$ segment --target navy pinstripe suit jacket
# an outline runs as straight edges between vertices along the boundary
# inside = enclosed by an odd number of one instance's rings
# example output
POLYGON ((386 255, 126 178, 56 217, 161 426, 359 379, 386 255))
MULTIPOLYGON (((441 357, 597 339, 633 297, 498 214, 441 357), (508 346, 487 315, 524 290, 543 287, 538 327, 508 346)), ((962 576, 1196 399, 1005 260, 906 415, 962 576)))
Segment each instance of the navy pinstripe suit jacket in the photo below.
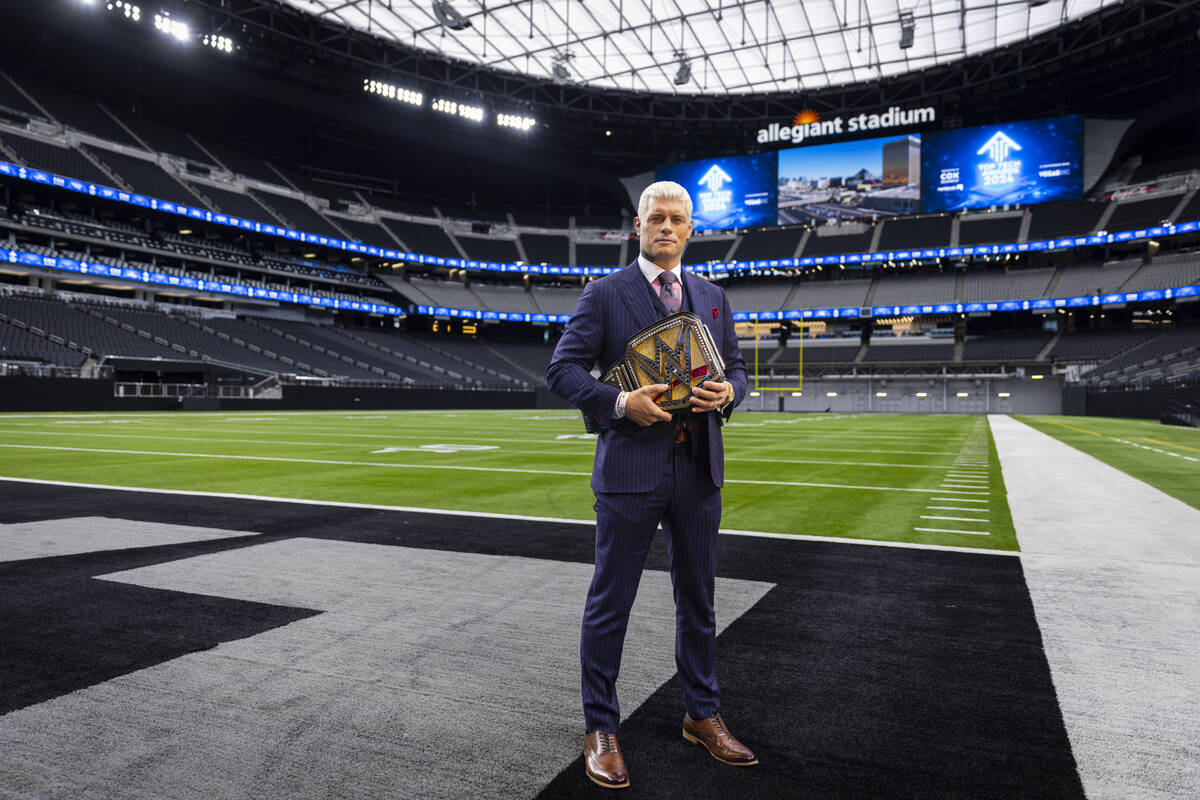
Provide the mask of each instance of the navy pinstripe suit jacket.
MULTIPOLYGON (((547 372, 548 388, 598 421, 601 425, 591 482, 595 492, 639 492, 652 490, 664 471, 676 435, 672 424, 664 421, 642 428, 627 419, 614 420, 612 414, 619 390, 594 378, 590 372, 597 364, 604 370, 623 358, 626 342, 638 331, 667 315, 636 263, 587 285, 557 346, 547 372)), ((725 361, 727 378, 734 388, 734 401, 726 408, 725 419, 746 394, 747 379, 744 361, 738 346, 729 305, 722 288, 688 272, 683 279, 691 310, 704 321, 725 361)), ((723 486, 722 418, 715 412, 693 414, 696 435, 708 438, 707 452, 712 481, 717 487, 723 486)))

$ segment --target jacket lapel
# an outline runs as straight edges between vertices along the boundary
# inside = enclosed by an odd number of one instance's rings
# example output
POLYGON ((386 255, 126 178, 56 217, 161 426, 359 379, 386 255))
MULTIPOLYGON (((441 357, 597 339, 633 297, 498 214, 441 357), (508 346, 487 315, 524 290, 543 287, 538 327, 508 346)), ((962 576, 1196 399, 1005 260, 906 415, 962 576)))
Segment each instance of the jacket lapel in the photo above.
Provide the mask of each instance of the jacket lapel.
POLYGON ((710 294, 710 287, 707 280, 689 272, 685 276, 691 304, 691 312, 697 316, 709 329, 716 341, 719 330, 716 326, 717 321, 712 314, 712 305, 713 299, 710 294))
POLYGON ((635 323, 635 330, 639 330, 650 325, 659 319, 661 315, 654 307, 648 290, 646 281, 636 261, 615 276, 621 287, 620 296, 635 323))

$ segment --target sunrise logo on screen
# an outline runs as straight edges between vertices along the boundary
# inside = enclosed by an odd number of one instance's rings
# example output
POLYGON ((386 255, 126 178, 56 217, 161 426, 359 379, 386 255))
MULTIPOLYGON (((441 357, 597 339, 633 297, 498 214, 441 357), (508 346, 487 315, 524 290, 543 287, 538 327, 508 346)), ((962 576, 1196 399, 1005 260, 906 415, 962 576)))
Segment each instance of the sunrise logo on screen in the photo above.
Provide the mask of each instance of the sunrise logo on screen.
POLYGON ((796 114, 793 120, 793 125, 805 125, 821 121, 819 116, 813 109, 805 109, 796 114))

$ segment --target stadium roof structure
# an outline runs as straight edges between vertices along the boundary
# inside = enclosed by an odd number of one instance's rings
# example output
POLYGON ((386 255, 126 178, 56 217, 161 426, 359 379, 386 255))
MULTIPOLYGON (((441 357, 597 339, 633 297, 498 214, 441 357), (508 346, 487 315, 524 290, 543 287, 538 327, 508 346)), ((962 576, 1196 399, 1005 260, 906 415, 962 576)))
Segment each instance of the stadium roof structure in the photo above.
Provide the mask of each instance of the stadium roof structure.
POLYGON ((285 0, 284 4, 332 22, 403 45, 491 69, 604 89, 671 94, 737 95, 804 92, 874 80, 949 63, 1017 43, 1112 5, 1120 0, 752 0, 285 0))

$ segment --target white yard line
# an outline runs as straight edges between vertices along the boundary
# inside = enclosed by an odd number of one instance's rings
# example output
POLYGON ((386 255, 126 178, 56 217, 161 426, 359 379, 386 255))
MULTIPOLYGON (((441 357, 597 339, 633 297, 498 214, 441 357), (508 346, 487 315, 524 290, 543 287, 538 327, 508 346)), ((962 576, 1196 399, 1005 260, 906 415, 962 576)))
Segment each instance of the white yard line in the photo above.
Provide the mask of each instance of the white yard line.
POLYGON ((982 500, 959 497, 932 497, 931 500, 976 503, 988 503, 988 500, 982 500))
POLYGON ((1200 776, 1200 606, 1200 511, 1046 434, 1004 415, 989 417, 1005 480, 1015 530, 1023 552, 1022 562, 1066 727, 1086 795, 1093 798, 1194 797, 1200 776))
POLYGON ((968 521, 973 522, 988 523, 989 519, 985 518, 932 515, 921 515, 920 519, 931 519, 957 521, 968 521))
MULTIPOLYGON (((591 472, 454 465, 418 464, 377 461, 361 461, 224 454, 216 454, 147 450, 134 450, 111 448, 86 448, 61 446, 0 443, 0 448, 134 455, 161 456, 185 458, 202 458, 224 460, 297 463, 345 466, 357 466, 390 469, 439 470, 554 475, 578 477, 591 477, 591 472)), ((726 479, 725 483, 741 484, 865 490, 873 491, 936 492, 955 493, 954 489, 941 488, 937 489, 836 484, 807 482, 767 481, 743 479, 726 479)))
MULTIPOLYGON (((0 481, 141 493, 249 500, 302 505, 422 513, 436 515, 558 523, 592 527, 595 519, 573 519, 445 509, 280 497, 232 493, 163 489, 21 478, 0 476, 0 481)), ((720 533, 730 535, 802 541, 959 552, 977 554, 1019 557, 1019 551, 990 549, 880 540, 859 539, 811 534, 792 534, 776 532, 721 528, 720 533)))

